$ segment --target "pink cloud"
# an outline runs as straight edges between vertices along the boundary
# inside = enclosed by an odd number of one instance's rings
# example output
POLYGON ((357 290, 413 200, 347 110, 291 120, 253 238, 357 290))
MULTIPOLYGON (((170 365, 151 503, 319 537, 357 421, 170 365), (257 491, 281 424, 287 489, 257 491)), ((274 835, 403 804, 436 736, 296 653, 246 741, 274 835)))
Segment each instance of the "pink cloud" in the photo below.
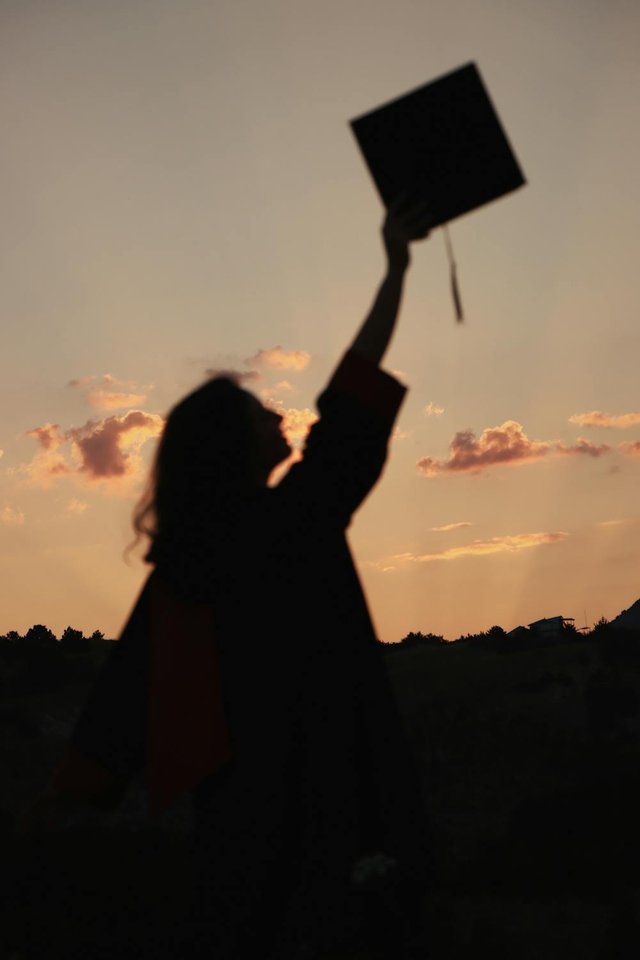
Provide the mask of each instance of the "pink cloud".
POLYGON ((469 430, 457 432, 451 442, 449 459, 441 460, 426 457, 419 460, 416 465, 419 471, 430 477, 443 473, 479 472, 489 467, 508 464, 514 465, 543 458, 551 454, 601 456, 612 449, 606 444, 597 445, 580 437, 572 446, 556 441, 531 440, 525 433, 522 424, 510 419, 498 426, 485 429, 478 440, 474 431, 469 430))
POLYGON ((583 426, 625 429, 640 424, 640 412, 634 412, 616 415, 607 414, 601 411, 593 410, 595 411, 571 415, 569 418, 569 422, 583 426))
POLYGON ((60 431, 59 425, 48 423, 41 426, 25 432, 25 435, 36 439, 40 446, 47 451, 54 450, 64 442, 65 438, 60 431))
POLYGON ((448 460, 438 460, 426 457, 418 461, 417 468, 428 477, 441 472, 461 472, 472 471, 476 472, 496 464, 516 463, 541 458, 549 453, 553 445, 545 441, 533 441, 527 437, 521 424, 512 420, 508 420, 499 426, 485 429, 479 438, 470 430, 457 432, 450 444, 450 455, 448 460))
POLYGON ((162 428, 162 420, 159 416, 131 410, 126 416, 113 416, 100 421, 88 421, 83 427, 70 429, 67 434, 80 459, 79 471, 94 479, 129 476, 133 471, 132 450, 135 454, 146 440, 158 436, 162 428))
POLYGON ((628 441, 620 444, 620 448, 625 455, 632 456, 640 456, 640 441, 628 441))
POLYGON ((27 466, 21 467, 21 472, 26 475, 28 484, 45 488, 56 478, 73 473, 73 468, 67 463, 63 454, 59 450, 66 441, 66 437, 61 431, 59 425, 48 423, 25 432, 25 436, 34 438, 41 449, 27 466))
POLYGON ((597 458, 611 451, 611 446, 604 444, 597 445, 583 438, 579 437, 574 444, 567 446, 561 443, 556 444, 556 449, 559 453, 571 455, 576 454, 581 455, 585 455, 597 458))
POLYGON ((30 463, 20 468, 31 485, 47 488, 53 480, 65 476, 88 482, 100 481, 110 483, 115 493, 114 484, 135 479, 140 475, 142 464, 140 453, 141 448, 147 440, 158 436, 164 426, 161 416, 131 410, 127 415, 108 417, 102 420, 89 420, 83 426, 70 429, 62 433, 57 425, 47 424, 29 431, 27 435, 36 439, 41 449, 30 463), (67 450, 62 449, 66 444, 67 450))
POLYGON ((280 369, 288 369, 298 371, 305 369, 310 361, 310 355, 308 352, 299 350, 285 350, 280 346, 276 346, 272 348, 259 350, 256 354, 245 361, 248 365, 255 364, 262 366, 274 367, 280 369))

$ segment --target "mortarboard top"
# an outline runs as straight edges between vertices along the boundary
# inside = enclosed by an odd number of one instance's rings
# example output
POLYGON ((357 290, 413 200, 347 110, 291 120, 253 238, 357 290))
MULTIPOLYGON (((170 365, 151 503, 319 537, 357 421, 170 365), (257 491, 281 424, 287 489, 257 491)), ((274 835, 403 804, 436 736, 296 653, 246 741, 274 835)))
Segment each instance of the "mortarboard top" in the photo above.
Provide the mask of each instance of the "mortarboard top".
MULTIPOLYGON (((524 185, 526 181, 508 142, 476 66, 469 63, 367 113, 349 122, 384 204, 387 208, 401 193, 408 192, 413 198, 427 200, 434 218, 434 226, 445 225, 450 221, 524 185)), ((445 231, 457 320, 463 319, 450 244, 445 231)))
POLYGON ((526 181, 511 149, 475 64, 470 63, 353 120, 350 124, 385 206, 389 206, 400 193, 407 191, 430 202, 435 226, 443 224, 523 185, 526 181))

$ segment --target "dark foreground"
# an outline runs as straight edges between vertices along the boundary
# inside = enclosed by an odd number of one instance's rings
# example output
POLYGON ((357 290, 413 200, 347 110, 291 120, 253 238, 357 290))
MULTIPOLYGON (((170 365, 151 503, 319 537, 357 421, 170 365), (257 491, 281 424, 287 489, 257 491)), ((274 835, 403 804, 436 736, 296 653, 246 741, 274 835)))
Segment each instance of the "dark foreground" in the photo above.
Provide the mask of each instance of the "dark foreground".
MULTIPOLYGON (((416 955, 451 960, 487 953, 495 960, 621 960, 637 956, 640 937, 640 658, 633 638, 620 642, 599 638, 524 649, 465 643, 390 653, 389 668, 423 778, 434 839, 436 889, 422 910, 430 944, 416 945, 416 955)), ((12 817, 45 778, 87 691, 88 675, 55 687, 10 681, 3 686, 2 795, 1 801, 2 901, 0 956, 16 960, 182 958, 180 944, 191 936, 185 918, 190 895, 188 808, 177 809, 154 829, 145 824, 142 794, 134 789, 118 817, 88 813, 59 833, 20 841, 11 835, 12 817)), ((393 888, 374 885, 354 897, 352 923, 342 953, 326 960, 393 957, 393 888)))

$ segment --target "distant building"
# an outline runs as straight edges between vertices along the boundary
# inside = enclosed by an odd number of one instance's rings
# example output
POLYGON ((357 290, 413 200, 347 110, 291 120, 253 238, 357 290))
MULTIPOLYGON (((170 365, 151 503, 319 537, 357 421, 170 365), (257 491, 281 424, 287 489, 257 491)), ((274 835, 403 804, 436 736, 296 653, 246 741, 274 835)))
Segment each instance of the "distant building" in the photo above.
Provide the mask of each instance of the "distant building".
POLYGON ((546 618, 530 623, 528 627, 518 626, 508 632, 507 636, 514 639, 524 639, 526 636, 532 639, 547 640, 561 639, 563 636, 563 629, 566 624, 574 623, 574 618, 559 616, 546 618))
POLYGON ((541 639, 554 639, 562 637, 565 624, 574 623, 574 618, 569 618, 561 616, 554 616, 556 617, 546 618, 533 622, 528 625, 530 631, 541 639))

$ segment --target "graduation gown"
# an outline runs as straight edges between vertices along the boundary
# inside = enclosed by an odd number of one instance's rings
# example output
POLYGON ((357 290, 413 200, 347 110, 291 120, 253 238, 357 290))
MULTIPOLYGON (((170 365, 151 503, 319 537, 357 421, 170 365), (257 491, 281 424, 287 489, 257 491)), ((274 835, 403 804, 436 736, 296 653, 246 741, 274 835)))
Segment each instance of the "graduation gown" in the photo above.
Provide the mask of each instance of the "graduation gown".
POLYGON ((328 950, 340 928, 356 859, 380 850, 397 861, 408 898, 423 888, 429 875, 425 814, 419 780, 345 534, 353 514, 379 478, 386 459, 389 435, 407 388, 353 351, 347 352, 317 402, 320 417, 310 430, 303 457, 275 488, 265 488, 246 504, 225 547, 225 564, 217 563, 208 604, 184 604, 179 581, 159 564, 150 576, 78 722, 56 776, 57 786, 105 806, 116 806, 134 772, 145 766, 152 813, 162 811, 181 790, 190 790, 195 817, 196 907, 208 949, 217 948, 221 956, 267 955, 270 943, 282 958, 311 941, 328 950), (186 760, 180 767, 180 743, 186 760))

